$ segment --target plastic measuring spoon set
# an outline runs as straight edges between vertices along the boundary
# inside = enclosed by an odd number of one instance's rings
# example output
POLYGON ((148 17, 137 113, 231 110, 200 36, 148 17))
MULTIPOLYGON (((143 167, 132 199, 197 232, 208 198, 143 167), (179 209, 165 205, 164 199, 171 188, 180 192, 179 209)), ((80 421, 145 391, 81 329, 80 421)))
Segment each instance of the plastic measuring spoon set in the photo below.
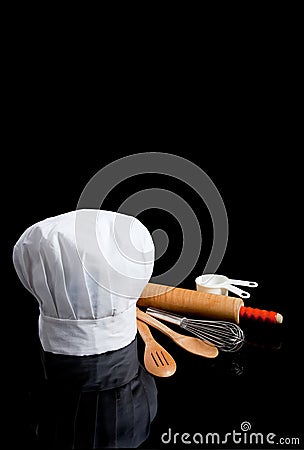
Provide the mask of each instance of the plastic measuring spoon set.
POLYGON ((231 279, 225 276, 216 274, 205 274, 195 278, 196 286, 198 291, 208 292, 210 293, 222 295, 228 295, 228 290, 236 294, 242 298, 249 298, 251 294, 235 286, 257 287, 258 283, 255 282, 231 279))

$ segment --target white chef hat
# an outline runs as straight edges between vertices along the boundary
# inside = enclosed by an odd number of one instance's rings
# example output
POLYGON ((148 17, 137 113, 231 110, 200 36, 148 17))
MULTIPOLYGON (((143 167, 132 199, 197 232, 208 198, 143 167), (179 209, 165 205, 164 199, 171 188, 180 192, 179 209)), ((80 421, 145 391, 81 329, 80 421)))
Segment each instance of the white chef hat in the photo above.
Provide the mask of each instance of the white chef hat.
POLYGON ((55 353, 82 356, 102 353, 124 347, 134 339, 136 334, 136 302, 152 274, 154 259, 154 247, 152 239, 148 231, 139 220, 133 217, 108 211, 85 209, 70 212, 38 222, 27 229, 16 243, 13 253, 13 260, 16 271, 22 283, 38 300, 40 309, 39 324, 39 337, 44 350, 55 353))

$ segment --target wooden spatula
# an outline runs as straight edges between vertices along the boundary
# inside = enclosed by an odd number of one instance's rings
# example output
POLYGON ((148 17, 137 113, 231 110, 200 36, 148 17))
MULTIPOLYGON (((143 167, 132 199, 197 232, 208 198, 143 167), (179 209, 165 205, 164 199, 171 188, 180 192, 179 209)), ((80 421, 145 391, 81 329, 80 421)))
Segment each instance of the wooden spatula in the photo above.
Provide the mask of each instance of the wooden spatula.
POLYGON ((159 377, 168 377, 174 374, 176 370, 176 364, 173 358, 153 337, 148 326, 143 322, 137 319, 137 327, 140 334, 145 344, 144 362, 146 370, 152 374, 159 377))
POLYGON ((150 316, 144 312, 137 308, 137 318, 146 323, 152 326, 165 334, 169 337, 178 345, 188 351, 195 354, 209 358, 215 358, 218 354, 218 350, 215 346, 204 341, 200 339, 184 335, 176 332, 155 318, 150 316))

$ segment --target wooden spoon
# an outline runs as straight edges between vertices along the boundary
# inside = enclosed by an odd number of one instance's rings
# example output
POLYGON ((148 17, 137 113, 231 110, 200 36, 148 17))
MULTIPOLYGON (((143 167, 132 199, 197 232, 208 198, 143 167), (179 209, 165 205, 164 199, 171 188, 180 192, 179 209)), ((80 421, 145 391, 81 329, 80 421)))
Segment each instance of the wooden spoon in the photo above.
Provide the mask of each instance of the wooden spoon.
POLYGON ((144 364, 147 371, 156 376, 161 377, 168 377, 174 374, 176 370, 176 364, 173 358, 153 337, 148 326, 143 322, 137 319, 137 327, 140 334, 142 338, 145 343, 144 364))
POLYGON ((165 334, 169 337, 178 345, 188 351, 195 354, 209 358, 215 358, 218 354, 218 350, 215 346, 204 341, 200 339, 184 335, 176 332, 155 318, 150 316, 137 308, 137 318, 146 323, 152 326, 165 334))

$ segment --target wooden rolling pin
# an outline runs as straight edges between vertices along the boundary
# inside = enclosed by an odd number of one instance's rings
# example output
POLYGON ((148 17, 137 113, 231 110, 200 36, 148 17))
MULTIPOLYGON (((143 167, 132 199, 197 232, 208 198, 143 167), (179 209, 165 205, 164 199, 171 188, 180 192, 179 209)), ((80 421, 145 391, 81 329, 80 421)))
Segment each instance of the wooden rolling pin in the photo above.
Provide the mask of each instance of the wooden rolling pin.
POLYGON ((194 314, 208 318, 219 320, 225 320, 232 321, 238 324, 241 318, 263 321, 263 322, 282 323, 283 319, 282 315, 273 311, 268 311, 249 307, 245 307, 242 299, 234 297, 214 294, 192 290, 172 287, 150 283, 148 283, 137 302, 137 306, 158 308, 184 314, 194 314))

